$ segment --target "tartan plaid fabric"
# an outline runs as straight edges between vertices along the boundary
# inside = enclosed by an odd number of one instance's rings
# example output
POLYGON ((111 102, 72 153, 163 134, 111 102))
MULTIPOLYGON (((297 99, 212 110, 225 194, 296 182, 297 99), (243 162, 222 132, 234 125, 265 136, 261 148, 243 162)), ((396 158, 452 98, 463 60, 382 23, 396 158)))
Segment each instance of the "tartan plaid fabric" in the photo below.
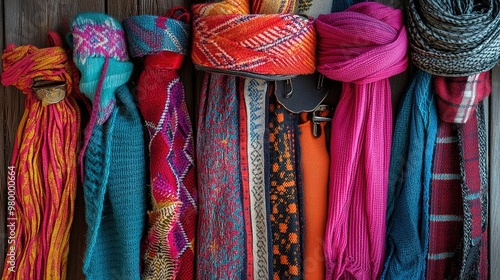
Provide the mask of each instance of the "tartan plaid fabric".
POLYGON ((456 272, 452 273, 452 264, 462 237, 463 218, 462 199, 460 185, 460 162, 458 146, 458 139, 454 124, 449 123, 439 120, 438 129, 438 134, 436 140, 432 175, 431 180, 430 210, 429 225, 429 239, 426 274, 428 279, 445 279, 452 275, 451 279, 457 278, 456 272))
POLYGON ((450 78, 436 77, 434 83, 438 97, 438 113, 441 119, 439 123, 438 134, 436 141, 433 171, 431 185, 429 236, 429 247, 427 259, 427 278, 432 279, 486 279, 488 262, 487 255, 487 231, 486 227, 487 213, 487 182, 486 159, 486 139, 482 103, 477 106, 478 102, 490 94, 490 76, 488 72, 466 77, 450 78), (456 122, 461 124, 452 124, 456 122))
POLYGON ((452 77, 434 76, 434 85, 437 96, 437 105, 442 120, 452 123, 466 123, 471 115, 473 114, 478 103, 488 96, 491 91, 490 72, 489 71, 469 76, 459 77, 452 77))

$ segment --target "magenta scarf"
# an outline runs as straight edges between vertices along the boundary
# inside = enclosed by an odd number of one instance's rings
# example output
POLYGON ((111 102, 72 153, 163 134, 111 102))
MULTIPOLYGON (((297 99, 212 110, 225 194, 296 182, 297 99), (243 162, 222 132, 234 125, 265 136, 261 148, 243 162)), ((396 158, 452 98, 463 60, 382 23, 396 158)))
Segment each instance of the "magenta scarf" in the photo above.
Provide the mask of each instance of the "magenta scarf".
POLYGON ((407 35, 403 23, 401 11, 375 2, 365 2, 352 6, 343 12, 320 15, 315 22, 318 34, 318 71, 330 79, 343 81, 341 97, 332 122, 331 151, 331 160, 328 217, 324 247, 328 279, 354 278, 359 279, 377 279, 381 273, 384 257, 386 217, 386 206, 392 126, 391 92, 388 78, 404 71, 407 66, 407 35))

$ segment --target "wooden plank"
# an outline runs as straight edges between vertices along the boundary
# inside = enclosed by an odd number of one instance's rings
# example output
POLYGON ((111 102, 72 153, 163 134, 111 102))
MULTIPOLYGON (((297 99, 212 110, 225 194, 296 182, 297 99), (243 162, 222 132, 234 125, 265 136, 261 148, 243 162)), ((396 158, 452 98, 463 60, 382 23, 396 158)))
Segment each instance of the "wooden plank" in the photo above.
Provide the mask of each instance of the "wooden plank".
POLYGON ((106 13, 121 22, 122 21, 130 16, 138 14, 138 0, 106 0, 106 13))
POLYGON ((489 223, 489 239, 490 245, 489 249, 490 257, 490 279, 500 279, 500 249, 500 218, 500 188, 500 115, 500 67, 495 67, 492 72, 492 93, 490 97, 489 115, 490 119, 489 127, 490 131, 489 161, 490 178, 489 223))
MULTIPOLYGON (((6 157, 6 148, 5 144, 6 126, 4 125, 5 117, 5 107, 7 106, 5 99, 4 87, 0 85, 0 164, 0 187, 0 205, 3 205, 0 208, 0 265, 0 271, 3 271, 3 265, 5 256, 6 240, 7 234, 2 234, 6 232, 6 210, 7 210, 5 206, 7 202, 7 168, 9 160, 6 157)), ((4 22, 4 1, 2 0, 0 3, 0 21, 3 25, 4 22)), ((4 50, 4 39, 3 26, 0 29, 0 50, 4 50)), ((0 63, 0 74, 3 70, 2 63, 0 63)))
POLYGON ((174 0, 163 1, 151 0, 139 0, 139 14, 163 15, 170 9, 170 8, 178 6, 183 6, 189 9, 190 7, 190 2, 192 1, 174 0))

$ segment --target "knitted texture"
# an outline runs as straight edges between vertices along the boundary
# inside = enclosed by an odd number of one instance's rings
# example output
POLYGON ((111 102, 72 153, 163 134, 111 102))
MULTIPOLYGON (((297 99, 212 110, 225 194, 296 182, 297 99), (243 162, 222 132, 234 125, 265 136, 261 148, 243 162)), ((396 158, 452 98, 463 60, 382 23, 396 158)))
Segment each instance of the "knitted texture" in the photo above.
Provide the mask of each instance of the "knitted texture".
POLYGON ((388 78, 405 70, 407 66, 407 38, 403 24, 401 11, 375 2, 368 2, 353 5, 344 12, 320 15, 315 22, 318 34, 318 71, 330 79, 343 81, 341 97, 332 121, 330 181, 329 186, 329 208, 325 239, 326 279, 348 277, 354 277, 358 279, 374 279, 379 277, 382 271, 384 253, 386 222, 386 206, 392 127, 391 93, 388 78))
POLYGON ((189 22, 185 22, 177 19, 166 17, 146 15, 128 17, 123 23, 127 36, 130 54, 134 57, 142 57, 147 55, 156 54, 162 51, 169 51, 185 55, 187 53, 190 31, 190 27, 189 22))
POLYGON ((58 34, 50 32, 49 39, 53 39, 49 48, 39 49, 32 45, 18 46, 9 43, 2 56, 3 65, 2 82, 3 86, 14 85, 26 95, 24 112, 17 131, 11 163, 15 175, 9 175, 15 180, 14 191, 9 187, 9 195, 16 198, 8 201, 7 227, 11 233, 1 279, 66 279, 66 268, 77 183, 77 172, 76 168, 78 144, 80 131, 80 111, 73 96, 74 88, 71 77, 72 71, 68 63, 68 58, 61 44, 53 43, 62 42, 58 34), (32 88, 35 78, 40 78, 44 81, 63 82, 66 86, 65 98, 54 104, 47 104, 36 97, 32 88))
POLYGON ((303 248, 304 244, 303 219, 303 197, 299 158, 300 160, 298 121, 298 116, 289 112, 274 99, 270 104, 269 109, 270 113, 269 117, 270 165, 271 169, 270 176, 270 197, 271 213, 270 217, 273 247, 273 279, 303 279, 303 248))
MULTIPOLYGON (((304 280, 325 279, 325 267, 323 249, 323 240, 325 231, 327 216, 328 190, 329 168, 330 159, 328 154, 325 128, 326 122, 322 122, 317 124, 308 119, 308 113, 301 113, 299 126, 300 132, 300 142, 301 156, 300 160, 301 164, 304 200, 304 238, 305 242, 304 247, 304 257, 303 261, 304 271, 304 280), (313 135, 313 126, 318 124, 320 134, 318 138, 313 135)), ((320 113, 320 116, 326 117, 330 113, 326 110, 320 113)))
POLYGON ((416 66, 432 74, 442 76, 468 76, 489 70, 495 66, 500 57, 500 2, 495 0, 477 1, 462 1, 454 0, 445 2, 429 0, 410 0, 408 6, 408 28, 411 39, 411 58, 416 66))
POLYGON ((169 14, 181 13, 175 18, 144 16, 136 16, 124 21, 124 25, 134 57, 148 55, 138 83, 138 105, 149 131, 150 172, 151 196, 153 209, 149 214, 149 232, 144 241, 144 269, 141 279, 194 279, 194 265, 197 207, 196 173, 194 159, 193 131, 184 96, 184 89, 177 72, 181 64, 171 65, 178 55, 183 53, 187 47, 189 24, 177 19, 183 16, 188 22, 190 13, 183 9, 173 9, 169 14))
POLYGON ((80 89, 93 103, 90 121, 85 131, 85 138, 83 154, 84 162, 84 194, 86 209, 86 219, 88 227, 87 238, 87 247, 83 267, 83 271, 88 279, 140 279, 140 243, 145 226, 146 200, 145 154, 144 135, 140 117, 132 96, 125 84, 132 73, 132 63, 127 61, 124 34, 119 23, 104 14, 85 13, 76 15, 72 25, 74 44, 74 60, 82 75, 80 82, 80 89))
POLYGON ((239 130, 239 99, 236 77, 217 74, 206 74, 201 92, 199 117, 198 126, 197 151, 199 202, 199 218, 197 235, 196 274, 197 279, 247 279, 246 270, 245 223, 243 217, 242 182, 240 167, 239 130))
POLYGON ((201 4, 193 6, 194 19, 193 24, 193 45, 192 58, 194 63, 205 67, 262 74, 274 75, 309 74, 315 71, 315 58, 316 36, 312 20, 300 15, 286 14, 294 11, 295 1, 262 1, 234 0, 211 4, 201 4), (252 10, 254 14, 250 14, 250 2, 252 2, 252 10), (273 14, 279 12, 284 14, 273 14))
POLYGON ((409 88, 402 100, 396 120, 393 137, 389 178, 387 217, 386 259, 382 279, 424 279, 429 235, 428 231, 429 215, 429 196, 433 154, 437 131, 438 119, 434 97, 434 92, 431 88, 431 75, 421 70, 417 70, 413 77, 409 88))

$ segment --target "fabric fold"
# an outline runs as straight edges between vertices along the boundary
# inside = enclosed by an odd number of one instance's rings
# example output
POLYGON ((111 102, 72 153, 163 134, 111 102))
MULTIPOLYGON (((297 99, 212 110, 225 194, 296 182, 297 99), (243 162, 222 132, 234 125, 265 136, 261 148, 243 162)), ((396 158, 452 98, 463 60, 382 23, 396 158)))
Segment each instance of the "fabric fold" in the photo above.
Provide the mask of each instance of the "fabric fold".
POLYGON ((3 268, 2 279, 66 279, 67 259, 77 185, 77 152, 79 148, 81 119, 80 110, 75 99, 76 89, 72 78, 73 74, 66 52, 63 48, 60 36, 54 32, 49 32, 48 36, 50 47, 40 49, 32 45, 16 46, 10 43, 2 54, 3 70, 1 81, 4 86, 13 85, 25 94, 24 112, 18 127, 10 166, 6 168, 9 182, 7 191, 8 197, 5 207, 7 211, 6 256, 3 268))
POLYGON ((143 242, 143 252, 144 268, 141 279, 194 279, 195 263, 194 265, 197 210, 197 197, 195 159, 194 151, 193 130, 185 99, 184 88, 177 72, 187 51, 187 45, 189 41, 189 12, 183 8, 174 8, 164 17, 143 15, 131 17, 123 22, 132 56, 145 57, 144 69, 139 79, 137 91, 139 107, 149 133, 150 177, 152 209, 149 213, 149 231, 143 242))
POLYGON ((125 84, 131 75, 133 65, 128 60, 124 31, 119 23, 107 15, 95 13, 81 13, 76 16, 72 24, 72 30, 74 49, 73 58, 82 75, 80 82, 80 90, 93 102, 90 120, 85 130, 82 154, 83 166, 83 185, 88 229, 87 236, 87 247, 83 267, 83 271, 88 279, 140 279, 140 244, 145 227, 146 205, 146 179, 144 134, 140 116, 131 93, 125 84))
POLYGON ((341 97, 332 121, 330 181, 329 186, 329 207, 325 238, 326 279, 340 279, 344 277, 354 277, 358 279, 377 279, 382 271, 385 241, 387 188, 388 182, 392 125, 391 93, 388 78, 404 71, 407 66, 407 38, 401 11, 378 3, 367 2, 354 5, 342 12, 319 16, 315 23, 318 34, 318 71, 330 79, 343 81, 341 97))

